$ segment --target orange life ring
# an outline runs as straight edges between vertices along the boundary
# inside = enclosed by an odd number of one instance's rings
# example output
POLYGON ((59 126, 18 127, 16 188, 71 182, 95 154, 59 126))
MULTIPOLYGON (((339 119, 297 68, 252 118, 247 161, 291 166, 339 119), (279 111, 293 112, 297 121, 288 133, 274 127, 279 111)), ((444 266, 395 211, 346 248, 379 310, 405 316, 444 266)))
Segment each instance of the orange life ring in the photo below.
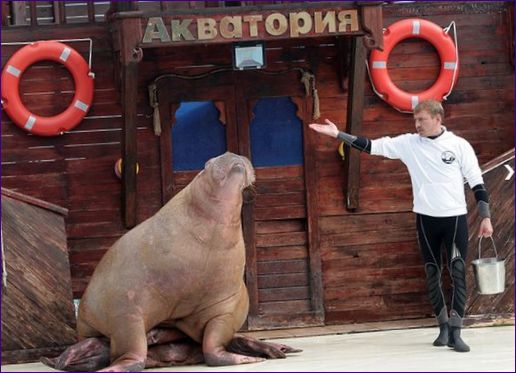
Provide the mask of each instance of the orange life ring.
POLYGON ((419 102, 430 99, 441 101, 451 91, 457 80, 459 63, 456 47, 451 37, 439 26, 429 21, 421 19, 406 19, 397 22, 388 27, 384 32, 384 51, 374 50, 370 53, 369 63, 371 78, 375 89, 383 100, 401 111, 411 112, 419 102), (408 38, 422 38, 429 42, 437 49, 441 62, 440 73, 434 84, 425 91, 414 93, 403 91, 394 84, 389 75, 387 67, 387 61, 392 50, 399 42, 408 38))
POLYGON ((55 41, 40 41, 26 46, 17 51, 8 61, 3 69, 1 77, 2 81, 1 90, 3 108, 17 126, 36 135, 45 136, 55 136, 73 128, 83 119, 91 105, 93 97, 93 76, 90 72, 89 66, 79 53, 65 44, 55 41), (33 64, 43 60, 50 60, 63 64, 70 72, 73 77, 75 85, 75 94, 69 107, 60 114, 50 117, 39 116, 31 112, 25 107, 20 98, 19 85, 20 79, 24 72, 33 64))

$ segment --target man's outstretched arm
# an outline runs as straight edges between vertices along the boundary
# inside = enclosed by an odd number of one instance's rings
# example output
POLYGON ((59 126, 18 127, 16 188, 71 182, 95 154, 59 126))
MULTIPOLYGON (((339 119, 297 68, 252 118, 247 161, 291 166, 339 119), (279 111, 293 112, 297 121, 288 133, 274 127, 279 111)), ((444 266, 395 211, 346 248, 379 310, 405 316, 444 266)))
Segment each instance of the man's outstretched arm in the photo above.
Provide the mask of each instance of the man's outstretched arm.
POLYGON ((352 135, 345 132, 339 131, 337 127, 334 123, 327 119, 325 119, 326 124, 321 124, 313 123, 309 124, 310 128, 322 134, 339 139, 348 145, 361 151, 369 153, 371 152, 371 141, 364 137, 352 135))

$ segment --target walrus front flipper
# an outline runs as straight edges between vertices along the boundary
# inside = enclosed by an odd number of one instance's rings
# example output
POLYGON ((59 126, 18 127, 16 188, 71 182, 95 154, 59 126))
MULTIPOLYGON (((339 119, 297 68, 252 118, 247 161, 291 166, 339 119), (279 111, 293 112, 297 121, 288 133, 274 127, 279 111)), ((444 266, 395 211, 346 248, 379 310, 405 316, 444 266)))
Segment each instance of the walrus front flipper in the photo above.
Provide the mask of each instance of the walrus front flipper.
POLYGON ((87 338, 69 347, 59 356, 55 358, 51 358, 43 357, 39 359, 42 363, 55 369, 67 371, 94 371, 108 366, 110 361, 110 350, 108 340, 101 338, 87 338))
POLYGON ((268 358, 268 359, 285 358, 287 353, 301 352, 302 350, 293 348, 287 345, 262 341, 248 337, 235 335, 228 345, 227 348, 228 351, 244 355, 268 358))
POLYGON ((208 322, 204 331, 203 344, 202 348, 206 364, 210 366, 220 366, 244 364, 264 361, 264 358, 239 354, 227 351, 224 346, 233 338, 234 330, 231 328, 233 321, 230 316, 226 314, 213 319, 208 322))
POLYGON ((145 329, 143 319, 139 318, 136 313, 131 314, 130 311, 126 317, 120 317, 115 320, 120 327, 115 330, 111 336, 111 365, 98 371, 105 372, 140 372, 145 368, 145 364, 147 353, 147 338, 145 329))

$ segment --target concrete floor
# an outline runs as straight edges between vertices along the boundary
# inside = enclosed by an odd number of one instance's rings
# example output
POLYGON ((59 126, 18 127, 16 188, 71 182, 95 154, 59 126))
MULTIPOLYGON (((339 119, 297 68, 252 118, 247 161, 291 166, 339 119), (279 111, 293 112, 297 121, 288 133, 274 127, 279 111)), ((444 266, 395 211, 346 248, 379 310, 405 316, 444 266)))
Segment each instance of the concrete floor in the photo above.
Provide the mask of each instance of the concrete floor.
MULTIPOLYGON (((272 341, 287 344, 304 350, 300 353, 290 355, 287 359, 271 360, 255 364, 224 367, 209 367, 202 365, 182 367, 151 369, 145 371, 162 372, 307 372, 323 371, 382 372, 416 372, 420 371, 445 372, 461 372, 515 371, 515 325, 468 328, 463 330, 463 338, 471 346, 471 353, 458 353, 446 347, 435 347, 431 345, 439 330, 435 327, 329 335, 273 339, 272 341)), ((1 367, 1 372, 51 372, 56 371, 38 363, 33 364, 5 365, 1 367)))

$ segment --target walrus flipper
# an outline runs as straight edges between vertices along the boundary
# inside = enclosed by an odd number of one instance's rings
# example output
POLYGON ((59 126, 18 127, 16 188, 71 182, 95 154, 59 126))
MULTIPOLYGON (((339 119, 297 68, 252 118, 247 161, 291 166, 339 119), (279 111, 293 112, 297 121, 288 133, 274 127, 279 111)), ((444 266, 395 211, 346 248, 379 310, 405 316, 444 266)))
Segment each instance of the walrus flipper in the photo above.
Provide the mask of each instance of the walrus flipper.
POLYGON ((205 328, 202 348, 206 364, 210 366, 222 366, 244 364, 259 362, 266 360, 261 357, 250 356, 234 353, 226 350, 224 346, 230 342, 235 332, 229 326, 232 322, 231 316, 226 315, 222 315, 211 320, 207 323, 205 328))
POLYGON ((227 350, 235 353, 250 356, 263 357, 269 359, 286 358, 286 354, 291 353, 302 352, 302 350, 293 348, 287 345, 262 341, 252 338, 239 335, 235 335, 227 347, 227 350))
MULTIPOLYGON (((110 348, 111 352, 112 362, 108 367, 100 370, 102 372, 137 372, 142 371, 145 367, 145 363, 147 355, 147 335, 144 324, 143 319, 126 317, 124 322, 120 324, 126 326, 122 329, 117 329, 111 336, 111 344, 110 348)), ((118 318, 119 322, 123 318, 118 318)))
POLYGON ((60 356, 53 358, 42 357, 40 360, 42 363, 55 369, 76 372, 95 371, 109 365, 110 359, 110 349, 108 340, 104 338, 87 338, 67 348, 60 356))

